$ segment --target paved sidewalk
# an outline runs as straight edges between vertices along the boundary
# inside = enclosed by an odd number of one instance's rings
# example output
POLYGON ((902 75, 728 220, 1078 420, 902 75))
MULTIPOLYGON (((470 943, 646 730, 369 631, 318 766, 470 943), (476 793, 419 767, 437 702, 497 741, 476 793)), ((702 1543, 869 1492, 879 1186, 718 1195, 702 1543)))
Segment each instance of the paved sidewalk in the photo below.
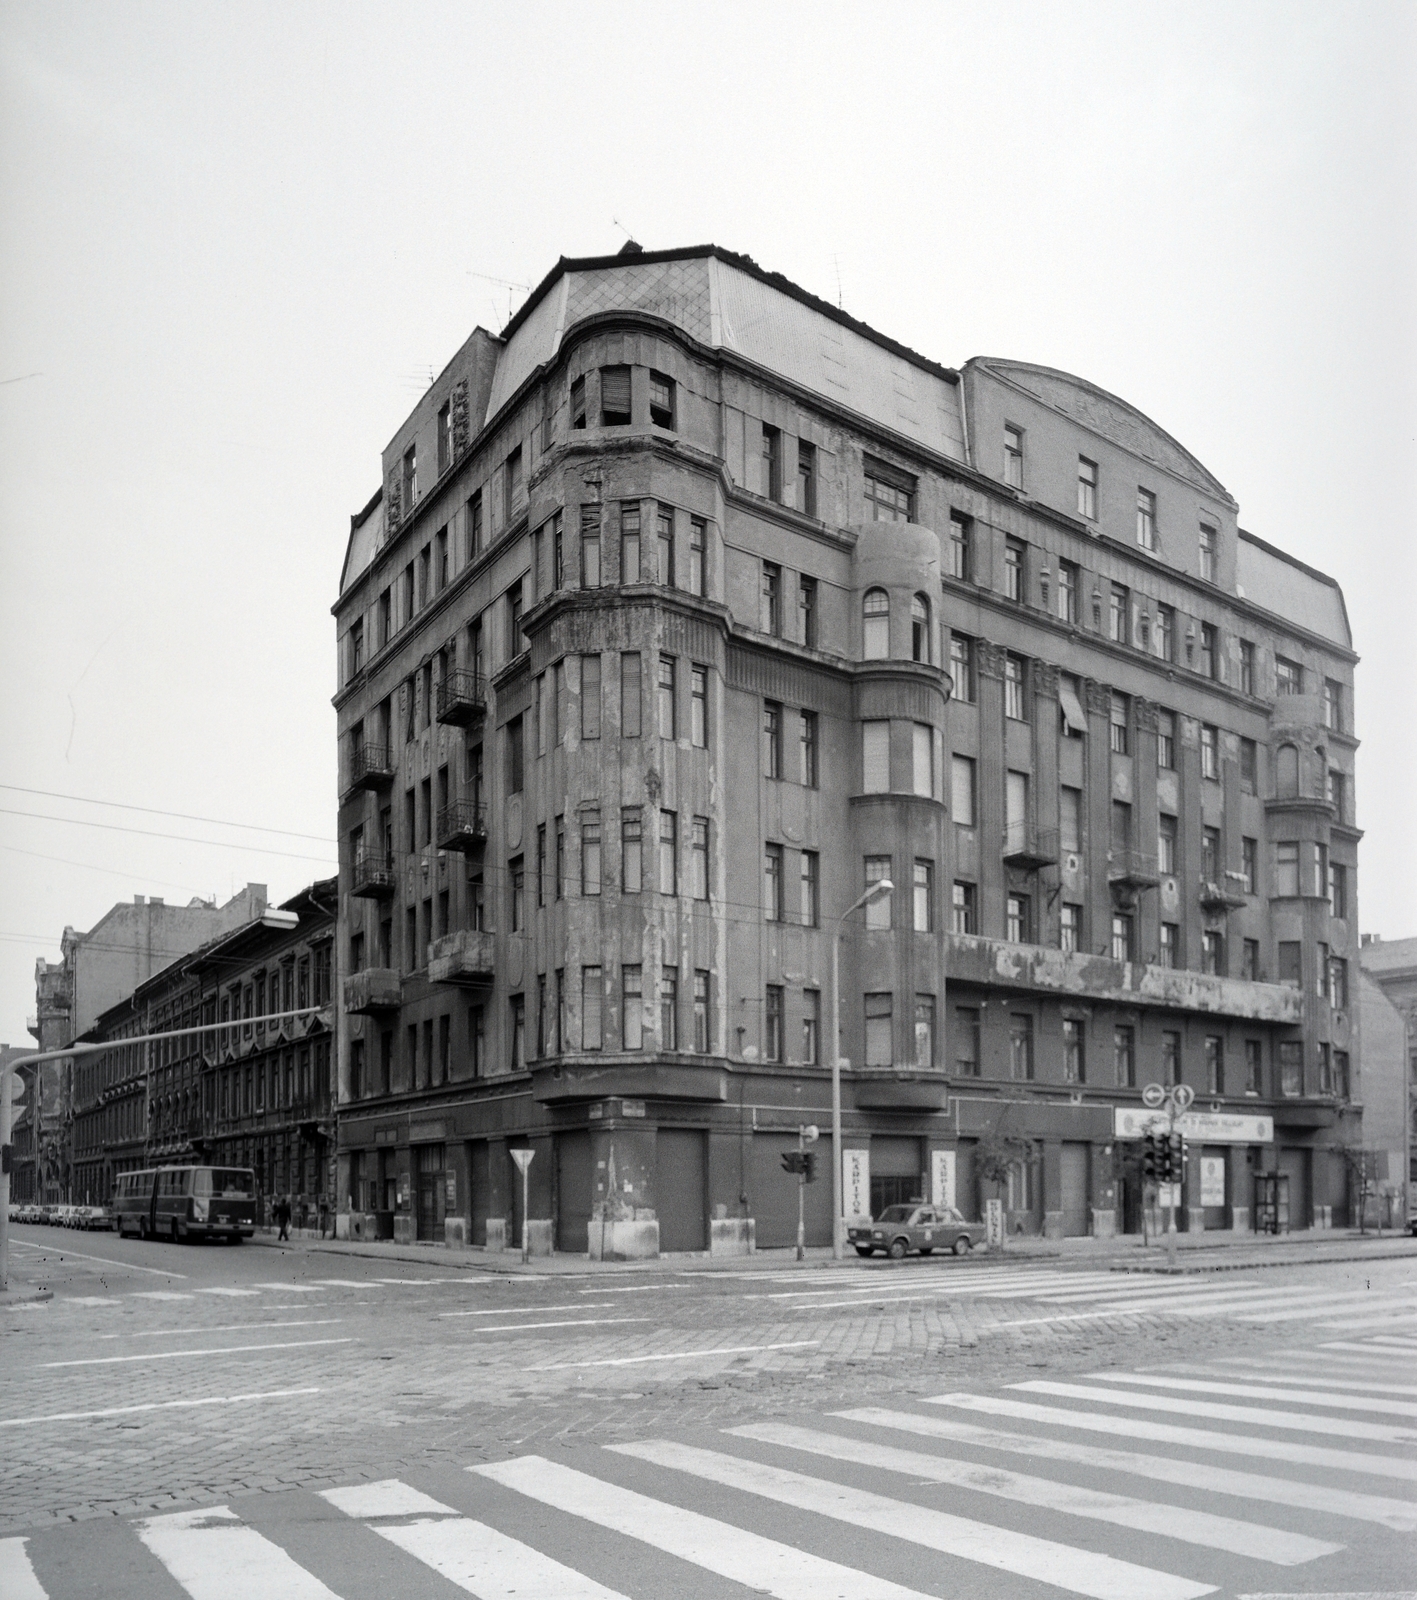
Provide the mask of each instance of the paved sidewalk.
MULTIPOLYGON (((266 1247, 462 1268, 469 1271, 518 1276, 608 1275, 759 1270, 860 1270, 856 1257, 835 1262, 828 1247, 809 1247, 804 1262, 797 1262, 793 1248, 759 1250, 750 1256, 711 1257, 704 1253, 668 1254, 646 1261, 600 1262, 578 1254, 535 1256, 524 1265, 518 1252, 449 1247, 432 1243, 402 1244, 322 1238, 313 1230, 300 1230, 289 1243, 278 1243, 275 1229, 258 1229, 253 1242, 266 1247)), ((1274 1236, 1224 1230, 1176 1234, 1177 1272, 1196 1273, 1360 1259, 1417 1258, 1417 1238, 1394 1232, 1360 1234, 1358 1230, 1324 1229, 1274 1236)), ((1165 1244, 1125 1234, 1111 1238, 1014 1239, 1001 1250, 978 1250, 970 1256, 995 1265, 1049 1260, 1129 1271, 1160 1273, 1170 1271, 1165 1244)))

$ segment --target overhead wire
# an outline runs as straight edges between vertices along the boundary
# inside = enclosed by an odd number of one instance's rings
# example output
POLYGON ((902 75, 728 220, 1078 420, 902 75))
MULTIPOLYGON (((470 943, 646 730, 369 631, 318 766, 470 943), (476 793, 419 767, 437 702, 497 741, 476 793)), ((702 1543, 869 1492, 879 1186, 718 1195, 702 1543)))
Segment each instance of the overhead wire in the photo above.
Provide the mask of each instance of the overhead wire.
POLYGON ((194 814, 178 813, 151 807, 24 787, 0 782, 0 790, 48 798, 57 798, 69 801, 131 811, 181 820, 190 820, 206 824, 274 834, 328 844, 333 843, 327 835, 313 835, 297 831, 214 818, 194 814))
POLYGON ((206 839, 198 839, 162 831, 139 829, 122 825, 84 819, 58 817, 0 806, 0 814, 119 832, 146 837, 156 838, 204 847, 244 851, 283 858, 322 862, 328 865, 334 864, 329 856, 316 856, 311 853, 282 851, 261 846, 206 839))

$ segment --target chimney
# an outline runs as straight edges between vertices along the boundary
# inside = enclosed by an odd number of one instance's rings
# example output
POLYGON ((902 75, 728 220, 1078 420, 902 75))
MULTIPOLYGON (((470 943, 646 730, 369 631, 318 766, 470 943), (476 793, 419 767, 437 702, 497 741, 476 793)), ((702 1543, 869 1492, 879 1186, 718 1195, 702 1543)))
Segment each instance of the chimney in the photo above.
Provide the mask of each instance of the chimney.
POLYGON ((135 907, 141 907, 145 905, 145 897, 141 894, 134 894, 134 903, 135 907))

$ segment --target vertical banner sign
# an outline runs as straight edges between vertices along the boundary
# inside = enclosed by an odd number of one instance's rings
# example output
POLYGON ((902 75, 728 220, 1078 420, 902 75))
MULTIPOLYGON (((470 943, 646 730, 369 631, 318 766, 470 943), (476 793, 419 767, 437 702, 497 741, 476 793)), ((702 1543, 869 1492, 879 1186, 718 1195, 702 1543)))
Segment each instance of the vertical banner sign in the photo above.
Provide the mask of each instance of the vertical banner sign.
POLYGON ((1222 1207, 1226 1204, 1225 1160, 1224 1156, 1203 1156, 1200 1161, 1201 1207, 1222 1207))
POLYGON ((868 1148, 844 1148, 842 1152, 842 1176, 843 1210, 846 1219, 870 1219, 870 1161, 868 1148))
POLYGON ((987 1242, 990 1247, 1003 1247, 1005 1233, 1003 1201, 996 1197, 986 1200, 986 1218, 987 1242))
POLYGON ((956 1207, 956 1152, 952 1150, 933 1150, 931 1154, 931 1202, 935 1207, 956 1207))
POLYGON ((1163 1210, 1167 1208, 1179 1208, 1182 1202, 1181 1195, 1181 1185, 1174 1183, 1158 1183, 1157 1188, 1157 1206, 1163 1210))

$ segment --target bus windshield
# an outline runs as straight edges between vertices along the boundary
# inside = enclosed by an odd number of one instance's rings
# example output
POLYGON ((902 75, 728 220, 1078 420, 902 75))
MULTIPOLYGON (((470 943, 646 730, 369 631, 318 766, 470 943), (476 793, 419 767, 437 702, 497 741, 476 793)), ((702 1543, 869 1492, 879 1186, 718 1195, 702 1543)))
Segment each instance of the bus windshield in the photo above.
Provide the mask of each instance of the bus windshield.
POLYGON ((213 1169, 199 1169, 195 1174, 194 1193, 198 1195, 214 1195, 228 1197, 252 1197, 254 1193, 254 1173, 246 1169, 213 1169))

